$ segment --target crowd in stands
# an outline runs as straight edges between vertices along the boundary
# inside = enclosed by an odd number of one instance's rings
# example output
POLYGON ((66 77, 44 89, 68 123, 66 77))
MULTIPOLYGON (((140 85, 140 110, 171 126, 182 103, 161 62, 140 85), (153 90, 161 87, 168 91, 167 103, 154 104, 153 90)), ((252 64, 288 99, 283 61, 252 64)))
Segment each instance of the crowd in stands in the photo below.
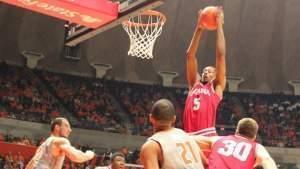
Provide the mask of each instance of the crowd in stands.
MULTIPOLYGON (((10 152, 6 154, 0 154, 0 168, 5 169, 23 169, 25 166, 26 162, 24 157, 22 154, 22 152, 16 152, 14 153, 10 152)), ((36 142, 30 138, 26 136, 20 137, 16 137, 9 134, 3 135, 5 134, 0 133, 0 142, 7 142, 19 145, 34 146, 38 143, 39 143, 40 140, 37 141, 39 142, 36 142)))
MULTIPOLYGON (((86 78, 41 71, 34 72, 18 67, 13 67, 2 64, 0 67, 0 106, 2 105, 6 111, 0 109, 0 117, 7 116, 23 120, 47 122, 52 118, 61 114, 61 110, 57 100, 77 119, 79 123, 78 127, 128 134, 148 136, 152 134, 152 130, 148 120, 148 114, 153 103, 160 98, 168 98, 173 102, 176 108, 177 118, 176 126, 181 128, 181 116, 184 108, 185 100, 188 90, 180 88, 166 88, 159 85, 144 85, 90 78, 86 78), (124 118, 124 112, 128 118, 128 122, 124 118), (42 80, 43 86, 41 83, 38 79, 42 80)), ((259 140, 266 145, 286 147, 299 147, 300 119, 300 98, 296 96, 265 94, 229 93, 225 92, 224 97, 219 107, 218 111, 217 124, 226 127, 220 127, 223 129, 236 124, 238 120, 244 117, 251 117, 257 120, 260 126, 259 135, 259 140)))
POLYGON ((291 97, 283 95, 243 95, 239 97, 241 100, 246 113, 245 116, 254 118, 259 124, 260 128, 259 133, 261 140, 265 145, 283 147, 299 147, 299 137, 297 141, 297 132, 300 132, 300 97, 291 97))
POLYGON ((3 106, 6 108, 7 112, 1 111, 0 116, 6 116, 23 120, 38 122, 50 122, 51 119, 60 115, 59 107, 57 103, 50 94, 47 90, 43 89, 39 83, 38 78, 29 76, 25 69, 19 67, 15 67, 9 66, 4 63, 1 63, 0 68, 0 100, 3 106))
POLYGON ((137 134, 145 136, 151 135, 152 129, 148 119, 149 117, 148 115, 151 110, 152 104, 157 100, 162 98, 166 98, 170 100, 174 103, 176 110, 177 116, 179 117, 176 125, 179 126, 181 121, 180 118, 181 113, 180 105, 177 104, 177 102, 172 93, 175 89, 167 89, 156 85, 152 86, 148 86, 136 84, 132 84, 123 82, 110 82, 106 85, 110 86, 110 90, 113 95, 117 98, 127 114, 128 114, 133 125, 132 134, 137 134))
POLYGON ((117 111, 119 111, 114 103, 112 98, 109 93, 106 86, 104 86, 100 80, 96 80, 89 78, 80 78, 71 76, 61 75, 45 72, 37 72, 40 76, 50 87, 54 91, 55 95, 59 98, 69 111, 72 112, 79 122, 79 126, 85 128, 91 128, 114 132, 122 133, 126 133, 126 127, 120 122, 122 121, 117 111))
POLYGON ((24 158, 20 152, 14 155, 12 153, 6 154, 8 155, 2 156, 0 154, 0 167, 3 169, 24 169, 25 165, 25 162, 24 158))

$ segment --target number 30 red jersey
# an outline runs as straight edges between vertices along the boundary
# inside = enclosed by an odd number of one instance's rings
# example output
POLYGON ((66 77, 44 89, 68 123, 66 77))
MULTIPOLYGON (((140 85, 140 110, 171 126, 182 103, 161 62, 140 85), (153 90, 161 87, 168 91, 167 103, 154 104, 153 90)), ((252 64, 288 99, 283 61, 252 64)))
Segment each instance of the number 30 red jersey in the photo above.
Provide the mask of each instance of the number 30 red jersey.
POLYGON ((209 157, 209 169, 253 169, 253 167, 255 163, 256 151, 257 143, 255 142, 239 136, 231 135, 233 136, 226 136, 218 140, 213 144, 211 153, 209 157))
POLYGON ((189 92, 189 93, 186 99, 185 108, 183 118, 183 126, 185 131, 190 133, 203 135, 207 136, 216 135, 216 132, 215 127, 217 107, 221 100, 221 98, 215 93, 213 83, 209 83, 203 84, 199 82, 197 82, 189 92))

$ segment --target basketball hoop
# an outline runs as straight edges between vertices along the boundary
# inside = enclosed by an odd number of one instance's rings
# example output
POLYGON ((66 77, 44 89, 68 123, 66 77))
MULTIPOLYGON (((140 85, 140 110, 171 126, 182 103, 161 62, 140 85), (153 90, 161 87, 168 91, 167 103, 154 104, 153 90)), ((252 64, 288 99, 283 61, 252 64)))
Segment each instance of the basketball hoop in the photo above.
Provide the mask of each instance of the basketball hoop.
POLYGON ((165 15, 157 11, 149 10, 147 10, 138 15, 139 16, 132 17, 122 23, 124 30, 128 33, 130 40, 130 48, 128 52, 128 56, 129 55, 144 59, 152 59, 153 57, 153 50, 155 42, 158 36, 160 36, 162 32, 162 28, 166 21, 166 19, 165 15))

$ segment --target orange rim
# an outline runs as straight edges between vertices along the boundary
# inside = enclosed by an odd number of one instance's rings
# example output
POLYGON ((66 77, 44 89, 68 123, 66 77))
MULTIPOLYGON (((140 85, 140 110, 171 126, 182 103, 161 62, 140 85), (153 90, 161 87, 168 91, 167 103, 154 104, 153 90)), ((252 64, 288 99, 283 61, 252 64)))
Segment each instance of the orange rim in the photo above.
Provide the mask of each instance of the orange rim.
POLYGON ((132 26, 143 27, 154 26, 163 25, 166 21, 166 17, 163 13, 156 11, 152 10, 148 10, 143 12, 139 15, 144 16, 142 15, 147 16, 157 16, 161 18, 162 18, 159 22, 155 23, 149 23, 151 24, 145 23, 138 23, 127 20, 122 22, 124 24, 130 27, 132 26))

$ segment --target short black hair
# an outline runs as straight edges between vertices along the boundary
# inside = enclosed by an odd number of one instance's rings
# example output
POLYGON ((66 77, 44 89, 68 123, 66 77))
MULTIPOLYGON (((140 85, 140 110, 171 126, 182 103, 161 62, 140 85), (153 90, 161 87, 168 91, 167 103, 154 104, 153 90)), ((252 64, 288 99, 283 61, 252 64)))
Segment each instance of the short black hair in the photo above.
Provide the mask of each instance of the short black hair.
POLYGON ((59 125, 59 127, 62 123, 64 119, 65 121, 65 118, 59 117, 57 119, 56 117, 53 121, 52 119, 51 126, 51 132, 53 132, 55 128, 56 125, 59 125))
POLYGON ((113 153, 111 157, 111 162, 113 162, 116 157, 123 157, 125 161, 125 155, 123 153, 117 152, 115 153, 113 153))
POLYGON ((173 119, 175 115, 175 110, 174 106, 169 100, 165 99, 161 99, 157 101, 156 101, 152 107, 151 112, 152 117, 156 120, 161 121, 169 121, 173 120, 173 119))
POLYGON ((254 139, 257 134, 258 130, 258 125, 256 121, 254 119, 250 118, 245 118, 241 119, 238 123, 238 124, 237 128, 236 133, 242 136, 244 136, 248 138, 254 139))

